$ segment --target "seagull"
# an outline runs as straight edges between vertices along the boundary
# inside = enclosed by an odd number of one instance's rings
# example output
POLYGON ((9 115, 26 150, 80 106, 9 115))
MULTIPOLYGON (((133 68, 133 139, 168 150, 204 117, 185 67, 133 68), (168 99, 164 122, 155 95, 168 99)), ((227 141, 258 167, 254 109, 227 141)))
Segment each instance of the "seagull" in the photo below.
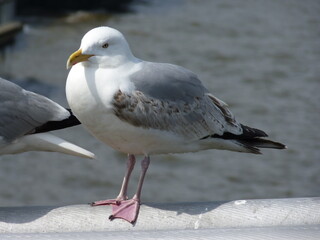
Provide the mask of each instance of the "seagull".
POLYGON ((0 155, 9 154, 15 154, 30 151, 43 151, 58 152, 71 155, 88 158, 94 158, 94 154, 82 148, 53 135, 47 132, 49 131, 56 130, 80 124, 79 120, 72 114, 71 110, 66 109, 53 101, 41 95, 28 91, 13 83, 7 80, 0 78, 0 155))
POLYGON ((109 219, 121 218, 133 224, 138 218, 143 183, 150 161, 150 154, 161 154, 195 152, 210 149, 220 149, 257 154, 261 153, 259 148, 268 148, 285 149, 286 145, 263 138, 268 135, 261 130, 246 126, 238 122, 228 108, 226 103, 213 96, 194 73, 187 69, 173 64, 149 62, 137 58, 133 55, 125 38, 118 30, 105 26, 95 28, 86 33, 82 39, 79 50, 71 54, 67 62, 67 68, 71 68, 67 78, 66 87, 66 94, 69 105, 76 116, 92 135, 118 151, 128 154, 127 167, 119 195, 114 199, 93 202, 91 206, 106 205, 112 205, 112 214, 109 219), (141 165, 142 169, 136 193, 132 198, 128 200, 127 191, 129 179, 135 164, 135 155, 144 155, 141 165))

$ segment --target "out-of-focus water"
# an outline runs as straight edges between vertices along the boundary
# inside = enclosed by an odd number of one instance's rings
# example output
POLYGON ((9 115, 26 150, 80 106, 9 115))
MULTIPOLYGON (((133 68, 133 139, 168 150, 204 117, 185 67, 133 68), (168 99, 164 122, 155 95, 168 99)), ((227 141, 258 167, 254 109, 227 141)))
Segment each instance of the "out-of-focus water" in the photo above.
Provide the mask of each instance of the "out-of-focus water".
MULTIPOLYGON (((23 82, 24 86, 41 93, 66 106, 64 87, 68 72, 65 68, 67 57, 79 47, 81 37, 91 28, 102 25, 110 25, 124 33, 135 55, 146 60, 178 64, 195 71, 213 94, 229 104, 231 110, 242 123, 265 130, 272 139, 288 144, 288 150, 264 150, 262 156, 215 150, 206 151, 190 154, 150 156, 152 160, 143 189, 143 200, 147 202, 200 201, 226 200, 248 198, 270 198, 319 196, 320 192, 320 93, 320 1, 279 1, 245 0, 239 1, 223 0, 219 1, 203 0, 151 1, 148 5, 135 6, 136 12, 108 17, 100 16, 96 17, 88 16, 79 21, 63 18, 51 20, 36 18, 27 24, 15 47, 6 50, 1 59, 0 76, 18 80, 29 78, 38 79, 40 85, 23 82)), ((124 174, 126 155, 118 153, 89 135, 82 127, 77 127, 54 133, 92 151, 97 155, 97 160, 87 160, 55 153, 33 152, 9 156, 0 156, 0 206, 35 205, 55 205, 90 202, 95 200, 116 197, 124 174)), ((140 167, 138 162, 130 184, 130 196, 136 189, 140 167)))

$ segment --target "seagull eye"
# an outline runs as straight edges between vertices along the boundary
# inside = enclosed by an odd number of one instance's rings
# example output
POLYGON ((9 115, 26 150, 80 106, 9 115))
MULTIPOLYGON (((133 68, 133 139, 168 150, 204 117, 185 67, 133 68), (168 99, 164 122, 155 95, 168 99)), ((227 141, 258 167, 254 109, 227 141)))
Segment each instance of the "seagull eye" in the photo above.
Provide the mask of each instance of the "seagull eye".
POLYGON ((106 43, 102 45, 102 48, 108 48, 109 44, 107 43, 106 43))

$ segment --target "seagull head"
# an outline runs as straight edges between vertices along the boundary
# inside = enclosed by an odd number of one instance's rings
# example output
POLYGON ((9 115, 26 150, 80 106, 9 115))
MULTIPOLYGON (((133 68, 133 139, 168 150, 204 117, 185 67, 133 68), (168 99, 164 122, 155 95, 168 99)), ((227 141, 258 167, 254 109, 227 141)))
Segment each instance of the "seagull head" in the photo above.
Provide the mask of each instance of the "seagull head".
POLYGON ((83 63, 84 65, 88 65, 92 66, 95 65, 99 67, 116 67, 121 65, 128 61, 135 59, 126 40, 122 34, 122 33, 115 29, 108 27, 98 27, 91 30, 85 34, 81 41, 80 49, 71 54, 67 62, 67 69, 78 63, 83 63))

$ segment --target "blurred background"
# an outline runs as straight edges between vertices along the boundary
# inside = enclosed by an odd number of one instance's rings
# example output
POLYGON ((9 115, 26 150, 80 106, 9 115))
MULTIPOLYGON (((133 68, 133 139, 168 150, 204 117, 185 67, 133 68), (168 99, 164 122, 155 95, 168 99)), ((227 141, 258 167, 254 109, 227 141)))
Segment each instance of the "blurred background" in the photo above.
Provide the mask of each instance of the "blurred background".
MULTIPOLYGON (((72 1, 37 1, 33 0, 17 1, 1 0, 0 5, 0 76, 16 83, 23 87, 44 95, 67 107, 64 88, 68 72, 65 67, 67 59, 71 53, 78 49, 82 36, 89 30, 100 25, 108 25, 121 31, 126 37, 135 55, 145 60, 178 64, 194 71, 213 94, 229 104, 231 110, 239 121, 247 125, 265 130, 271 139, 285 143, 289 150, 263 150, 263 155, 258 155, 212 150, 189 154, 151 156, 151 163, 143 189, 143 202, 219 201, 223 200, 320 196, 320 190, 320 0, 271 0, 267 1, 259 0, 200 0, 72 1)), ((32 152, 15 155, 0 156, 0 206, 55 205, 87 203, 117 196, 125 170, 126 155, 117 152, 97 140, 86 132, 81 125, 53 133, 96 153, 97 160, 83 159, 56 153, 32 152)), ((138 161, 130 183, 130 196, 135 192, 140 170, 139 162, 142 156, 137 156, 138 161)))

